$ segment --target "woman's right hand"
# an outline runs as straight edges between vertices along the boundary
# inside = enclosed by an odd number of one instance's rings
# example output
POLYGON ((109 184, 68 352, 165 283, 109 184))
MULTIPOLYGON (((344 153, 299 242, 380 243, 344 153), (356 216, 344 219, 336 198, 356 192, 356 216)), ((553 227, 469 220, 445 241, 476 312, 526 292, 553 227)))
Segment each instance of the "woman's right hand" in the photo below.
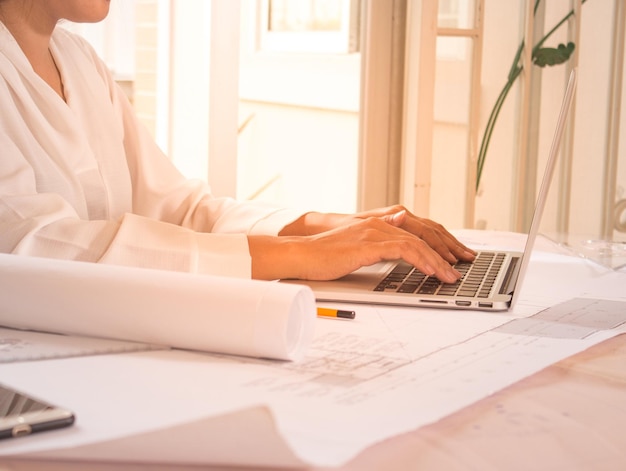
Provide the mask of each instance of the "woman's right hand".
POLYGON ((357 220, 353 223, 311 236, 248 236, 250 253, 252 258, 252 278, 265 280, 281 279, 332 280, 348 274, 363 266, 368 266, 381 261, 388 260, 403 259, 424 273, 435 276, 445 282, 454 282, 460 277, 459 273, 421 238, 376 216, 357 220))

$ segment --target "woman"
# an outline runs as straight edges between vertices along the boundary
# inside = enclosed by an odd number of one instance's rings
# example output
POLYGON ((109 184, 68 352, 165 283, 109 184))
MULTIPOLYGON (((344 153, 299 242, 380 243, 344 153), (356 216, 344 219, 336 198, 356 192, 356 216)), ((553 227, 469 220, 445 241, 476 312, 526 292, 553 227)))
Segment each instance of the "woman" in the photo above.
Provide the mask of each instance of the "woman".
POLYGON ((324 280, 338 278, 360 267, 383 260, 401 258, 448 283, 457 280, 460 274, 450 266, 459 259, 471 260, 475 255, 438 224, 415 216, 399 206, 350 215, 314 213, 299 214, 256 204, 214 197, 203 183, 183 178, 140 125, 123 93, 119 90, 105 66, 85 41, 56 26, 61 19, 77 22, 98 22, 108 15, 110 0, 0 0, 0 252, 263 279, 294 278, 324 280))

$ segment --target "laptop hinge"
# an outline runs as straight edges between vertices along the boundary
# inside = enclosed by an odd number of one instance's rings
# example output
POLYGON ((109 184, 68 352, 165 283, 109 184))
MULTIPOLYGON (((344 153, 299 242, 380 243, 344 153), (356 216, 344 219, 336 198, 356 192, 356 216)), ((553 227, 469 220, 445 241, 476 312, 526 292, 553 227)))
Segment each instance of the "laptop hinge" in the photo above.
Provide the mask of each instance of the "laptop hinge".
POLYGON ((500 289, 498 294, 512 294, 515 286, 519 271, 519 265, 520 257, 513 257, 510 262, 509 266, 505 275, 500 289))

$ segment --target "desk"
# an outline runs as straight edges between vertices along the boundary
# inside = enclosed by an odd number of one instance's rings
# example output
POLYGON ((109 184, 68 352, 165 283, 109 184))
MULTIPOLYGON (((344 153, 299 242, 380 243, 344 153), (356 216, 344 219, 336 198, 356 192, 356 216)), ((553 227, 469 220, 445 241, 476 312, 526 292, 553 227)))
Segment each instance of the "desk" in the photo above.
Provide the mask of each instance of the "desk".
MULTIPOLYGON (((609 470, 626 469, 626 435, 623 431, 626 423, 626 335, 619 335, 549 367, 432 424, 411 432, 396 436, 366 449, 342 467, 332 469, 355 470, 406 469, 463 470, 538 469, 609 470)), ((25 461, 13 459, 0 466, 1 470, 26 471, 92 470, 96 471, 131 470, 210 470, 227 469, 218 467, 187 467, 97 464, 62 462, 25 461)), ((253 469, 233 467, 229 470, 253 469)), ((310 468, 319 471, 328 468, 310 468)))

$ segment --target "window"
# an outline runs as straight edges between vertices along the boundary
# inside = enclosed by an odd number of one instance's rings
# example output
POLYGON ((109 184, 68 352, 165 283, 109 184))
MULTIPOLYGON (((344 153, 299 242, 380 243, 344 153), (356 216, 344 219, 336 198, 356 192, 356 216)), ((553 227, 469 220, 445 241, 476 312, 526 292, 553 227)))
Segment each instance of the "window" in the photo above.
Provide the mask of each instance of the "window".
POLYGON ((471 9, 470 7, 473 2, 466 0, 439 0, 438 19, 438 26, 441 28, 472 28, 472 19, 469 14, 471 9))
POLYGON ((261 25, 260 50, 275 52, 319 53, 349 53, 358 51, 359 23, 359 0, 263 0, 260 17, 261 25))
POLYGON ((468 53, 467 41, 457 39, 460 36, 466 36, 463 31, 472 30, 474 20, 471 14, 474 8, 474 2, 471 0, 440 0, 438 12, 438 27, 440 31, 440 35, 437 45, 437 56, 439 60, 465 61, 468 53))
POLYGON ((360 92, 360 55, 358 47, 359 0, 242 0, 239 89, 239 117, 242 124, 239 137, 237 197, 252 198, 292 207, 350 213, 356 209, 360 92))

